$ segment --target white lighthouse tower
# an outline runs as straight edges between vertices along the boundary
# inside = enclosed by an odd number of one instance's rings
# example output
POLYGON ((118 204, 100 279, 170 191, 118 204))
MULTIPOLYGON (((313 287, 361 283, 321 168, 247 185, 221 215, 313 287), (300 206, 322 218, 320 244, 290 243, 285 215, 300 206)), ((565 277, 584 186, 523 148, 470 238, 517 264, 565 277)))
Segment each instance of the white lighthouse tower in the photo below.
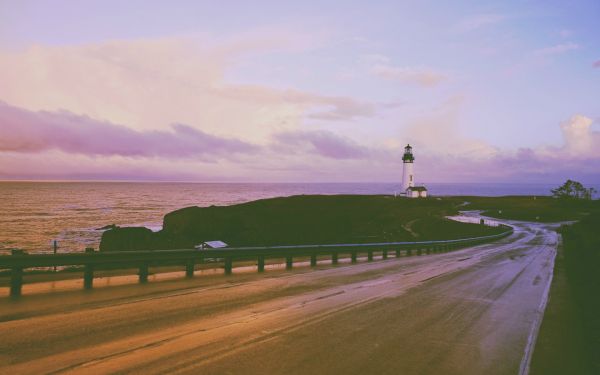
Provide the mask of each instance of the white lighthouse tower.
POLYGON ((414 176, 413 171, 414 157, 412 153, 412 148, 409 143, 407 144, 402 160, 403 160, 403 164, 402 187, 402 192, 406 192, 408 188, 414 186, 414 176))
POLYGON ((414 164, 414 157, 412 153, 412 148, 409 143, 407 145, 402 159, 403 161, 402 191, 406 197, 415 198, 423 198, 427 197, 427 190, 425 186, 415 186, 415 181, 413 168, 414 164))

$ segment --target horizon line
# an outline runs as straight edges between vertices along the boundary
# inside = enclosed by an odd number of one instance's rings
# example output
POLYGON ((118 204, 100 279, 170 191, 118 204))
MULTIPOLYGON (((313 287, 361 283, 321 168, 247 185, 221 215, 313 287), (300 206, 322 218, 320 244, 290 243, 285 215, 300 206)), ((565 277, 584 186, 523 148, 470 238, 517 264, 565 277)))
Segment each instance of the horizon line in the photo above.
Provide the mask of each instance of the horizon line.
MULTIPOLYGON (((282 181, 264 181, 260 182, 252 181, 220 181, 216 180, 210 181, 170 180, 130 180, 108 179, 0 179, 0 183, 15 182, 66 183, 178 183, 201 184, 401 184, 401 181, 372 181, 368 182, 362 181, 311 181, 307 182, 297 181, 286 182, 282 181)), ((548 185, 562 182, 523 182, 517 183, 513 182, 483 181, 426 181, 418 185, 431 184, 488 184, 511 185, 548 185)), ((600 182, 593 182, 590 184, 600 184, 600 182)))

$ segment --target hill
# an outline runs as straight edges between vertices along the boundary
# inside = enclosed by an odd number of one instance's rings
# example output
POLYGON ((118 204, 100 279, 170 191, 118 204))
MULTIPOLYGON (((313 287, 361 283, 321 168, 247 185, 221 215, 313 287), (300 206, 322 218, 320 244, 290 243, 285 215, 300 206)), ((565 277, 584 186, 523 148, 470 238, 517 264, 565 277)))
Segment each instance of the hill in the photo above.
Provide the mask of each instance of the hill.
POLYGON ((499 233, 500 229, 471 224, 459 223, 443 218, 447 215, 456 214, 462 199, 452 198, 408 199, 389 196, 347 195, 301 195, 297 196, 266 199, 230 206, 188 207, 169 213, 164 217, 163 228, 160 232, 154 233, 144 228, 117 228, 105 231, 100 246, 101 251, 188 248, 207 240, 223 240, 231 246, 245 246, 380 242, 451 239, 499 233))

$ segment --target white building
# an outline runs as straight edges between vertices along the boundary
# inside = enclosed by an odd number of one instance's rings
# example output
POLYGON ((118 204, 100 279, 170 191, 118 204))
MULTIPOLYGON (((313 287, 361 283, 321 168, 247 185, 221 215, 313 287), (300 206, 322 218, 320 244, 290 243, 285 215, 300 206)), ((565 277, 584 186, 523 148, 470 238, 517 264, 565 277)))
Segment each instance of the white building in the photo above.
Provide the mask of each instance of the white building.
POLYGON ((195 249, 199 250, 210 249, 214 249, 225 248, 229 245, 222 241, 216 240, 214 241, 207 241, 195 246, 195 249))
POLYGON ((409 187, 406 191, 406 196, 412 198, 423 198, 427 197, 427 189, 423 186, 417 186, 415 187, 409 187))
POLYGON ((427 191, 426 187, 422 186, 415 186, 414 169, 413 171, 414 163, 414 157, 412 153, 412 148, 409 143, 405 148, 403 159, 402 192, 406 197, 415 198, 422 198, 427 197, 427 191))

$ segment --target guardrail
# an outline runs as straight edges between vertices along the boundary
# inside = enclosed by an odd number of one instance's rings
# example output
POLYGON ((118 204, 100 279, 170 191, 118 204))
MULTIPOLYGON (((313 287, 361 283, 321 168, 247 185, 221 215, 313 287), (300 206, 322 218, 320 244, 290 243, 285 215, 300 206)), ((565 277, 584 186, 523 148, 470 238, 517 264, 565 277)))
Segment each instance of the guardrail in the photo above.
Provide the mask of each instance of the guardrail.
POLYGON ((346 254, 350 256, 352 263, 356 263, 358 254, 366 252, 368 261, 372 261, 374 252, 381 252, 383 259, 387 259, 389 251, 395 251, 395 256, 399 257, 402 251, 411 256, 413 250, 418 254, 436 252, 444 252, 471 245, 493 241, 509 235, 513 232, 513 227, 505 226, 507 230, 500 234, 478 237, 450 240, 353 244, 342 244, 283 246, 249 247, 198 250, 193 249, 113 252, 98 252, 89 247, 84 253, 44 254, 28 254, 20 250, 13 250, 11 255, 0 256, 0 269, 11 269, 10 297, 20 297, 22 289, 24 269, 38 267, 74 266, 83 266, 84 289, 93 289, 94 268, 103 266, 130 268, 138 267, 139 283, 146 283, 148 279, 148 269, 150 265, 178 264, 185 265, 186 277, 194 277, 195 265, 205 263, 207 259, 221 261, 227 276, 233 272, 233 261, 256 260, 258 272, 264 272, 266 258, 286 258, 286 269, 292 269, 294 257, 310 257, 311 268, 317 265, 317 255, 331 255, 331 264, 337 264, 340 255, 346 254))

